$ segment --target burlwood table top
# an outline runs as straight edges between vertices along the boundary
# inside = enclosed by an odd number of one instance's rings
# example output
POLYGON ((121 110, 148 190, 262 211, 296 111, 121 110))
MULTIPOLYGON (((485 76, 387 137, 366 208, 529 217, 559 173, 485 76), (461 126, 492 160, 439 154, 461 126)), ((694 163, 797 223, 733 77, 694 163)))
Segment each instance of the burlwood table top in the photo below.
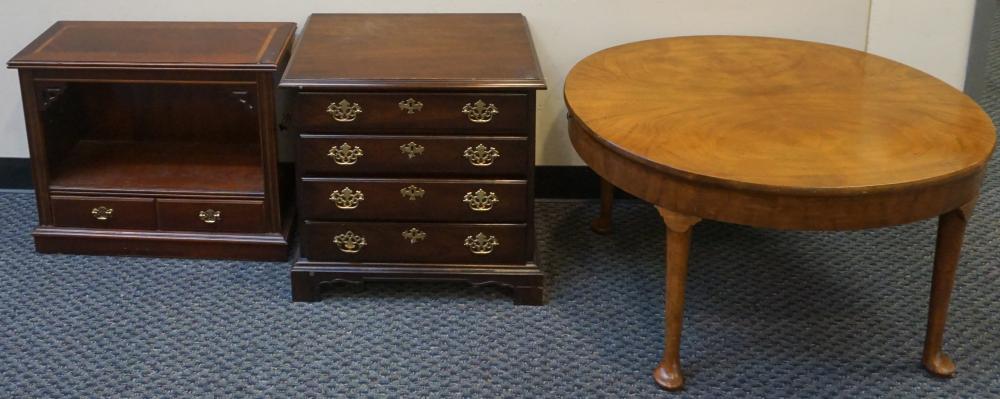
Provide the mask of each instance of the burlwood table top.
POLYGON ((926 73, 875 55, 839 47, 801 41, 753 37, 700 36, 651 40, 611 48, 586 57, 571 70, 565 85, 565 100, 572 113, 600 140, 607 142, 613 150, 671 173, 737 185, 750 185, 788 190, 866 190, 966 173, 983 165, 994 147, 995 134, 991 119, 966 95, 926 73))
POLYGON ((566 78, 565 99, 571 115, 571 137, 578 152, 592 168, 612 183, 649 202, 693 216, 766 227, 817 229, 845 229, 897 224, 934 216, 970 201, 977 194, 982 172, 994 146, 996 134, 991 120, 970 97, 924 72, 875 55, 830 45, 784 39, 730 36, 698 36, 648 40, 606 49, 579 61, 566 78), (880 216, 873 208, 859 214, 866 207, 894 209, 918 195, 935 198, 912 209, 903 209, 894 216, 880 216), (877 202, 833 204, 822 197, 869 197, 883 195, 877 202), (743 210, 726 209, 738 202, 743 210))

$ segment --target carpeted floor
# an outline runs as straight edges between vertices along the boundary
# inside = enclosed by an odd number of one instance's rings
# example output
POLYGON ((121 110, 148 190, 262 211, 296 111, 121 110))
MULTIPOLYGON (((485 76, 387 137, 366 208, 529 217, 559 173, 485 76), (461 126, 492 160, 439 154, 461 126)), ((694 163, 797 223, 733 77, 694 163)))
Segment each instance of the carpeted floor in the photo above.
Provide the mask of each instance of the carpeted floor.
MULTIPOLYGON (((549 275, 550 304, 543 307, 514 307, 502 290, 450 284, 368 284, 364 290, 335 291, 319 304, 290 303, 288 264, 34 254, 29 234, 36 218, 31 194, 0 194, 0 397, 456 397, 493 398, 674 397, 654 386, 649 373, 658 360, 662 338, 663 227, 655 211, 640 202, 624 201, 616 209, 616 233, 608 238, 591 234, 586 226, 597 209, 595 202, 538 202, 540 264, 549 275)), ((682 356, 689 383, 682 397, 1000 397, 1000 171, 995 160, 966 239, 945 346, 960 367, 956 379, 932 379, 919 365, 926 313, 935 226, 933 221, 886 229, 840 233, 777 232, 709 222, 697 226, 691 265, 682 356)), ((995 43, 991 56, 992 77, 985 105, 996 119, 1000 114, 1000 45, 995 43)))

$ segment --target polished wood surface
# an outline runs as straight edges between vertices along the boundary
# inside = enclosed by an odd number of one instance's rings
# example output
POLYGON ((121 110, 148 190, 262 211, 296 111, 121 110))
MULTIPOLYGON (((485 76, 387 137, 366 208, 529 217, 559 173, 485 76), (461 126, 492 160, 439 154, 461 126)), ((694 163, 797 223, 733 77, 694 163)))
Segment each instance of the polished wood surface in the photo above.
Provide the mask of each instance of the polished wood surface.
POLYGON ((510 287, 516 304, 544 304, 544 275, 535 264, 533 197, 534 187, 535 91, 544 87, 524 16, 515 14, 312 15, 281 86, 289 89, 292 102, 289 123, 297 139, 297 186, 302 229, 300 255, 291 271, 293 301, 319 301, 319 286, 375 280, 445 280, 510 287), (367 242, 357 252, 342 251, 335 242, 339 236, 367 242), (414 243, 401 235, 412 228, 421 237, 414 243), (475 247, 480 232, 485 243, 500 244, 491 248, 475 247))
MULTIPOLYGON (((938 240, 923 361, 927 369, 938 376, 952 376, 955 365, 942 353, 943 331, 964 229, 995 143, 995 130, 988 116, 968 97, 935 78, 891 60, 843 48, 792 40, 729 36, 709 36, 650 40, 611 48, 585 58, 569 73, 564 91, 570 114, 569 137, 580 157, 603 178, 602 192, 610 193, 615 186, 658 207, 667 227, 667 269, 665 343, 662 361, 653 373, 656 382, 669 390, 683 387, 679 350, 684 299, 683 291, 691 227, 701 218, 768 228, 819 230, 845 230, 891 226, 939 216, 938 240)), ((602 213, 592 226, 598 231, 609 230, 612 195, 602 195, 602 213)))
POLYGON ((523 180, 507 180, 491 179, 487 180, 419 179, 341 178, 318 178, 308 177, 302 179, 300 190, 299 205, 303 217, 312 219, 343 220, 445 221, 464 222, 523 222, 526 211, 527 182, 523 180), (353 208, 347 209, 339 207, 330 197, 348 188, 356 195, 360 191, 363 199, 353 208), (492 199, 483 203, 483 207, 474 209, 476 194, 481 190, 485 198, 492 199), (401 191, 413 186, 422 191, 420 197, 403 195, 401 191))
POLYGON ((937 180, 960 178, 978 172, 994 147, 995 136, 991 120, 974 101, 936 78, 885 58, 840 47, 772 38, 710 36, 652 40, 612 48, 593 54, 576 65, 566 79, 565 97, 571 112, 588 131, 614 151, 660 171, 681 178, 755 190, 815 194, 869 192, 937 180))
POLYGON ((118 66, 132 67, 139 65, 155 67, 214 69, 228 68, 277 70, 281 58, 289 51, 295 27, 294 23, 204 22, 136 22, 114 21, 59 21, 51 27, 12 59, 8 65, 19 68, 113 67, 118 66))
POLYGON ((476 88, 544 89, 545 85, 525 19, 521 14, 314 14, 308 20, 294 59, 282 81, 282 87, 417 88, 443 89, 476 88))
POLYGON ((287 64, 295 24, 280 23, 58 22, 7 64, 19 71, 40 224, 33 234, 39 252, 278 260, 287 260, 291 221, 289 193, 282 193, 276 148, 277 110, 275 91, 278 76, 287 64))
POLYGON ((296 107, 302 111, 293 114, 293 124, 309 132, 335 132, 346 133, 359 132, 388 133, 397 132, 431 134, 451 134, 455 133, 493 135, 502 133, 513 136, 525 136, 530 128, 527 123, 532 110, 528 109, 528 95, 512 93, 414 93, 410 92, 388 93, 339 93, 300 93, 296 98, 296 107), (465 104, 473 104, 478 101, 493 105, 500 111, 487 123, 474 123, 463 111, 465 104), (356 119, 350 122, 339 122, 333 119, 327 111, 330 105, 345 100, 359 106, 362 111, 356 115, 356 119), (412 98, 421 104, 420 110, 410 113, 402 110, 398 104, 412 98))
POLYGON ((528 150, 529 140, 525 137, 501 137, 435 136, 355 135, 343 135, 333 136, 310 134, 304 134, 299 136, 297 165, 304 174, 329 173, 341 176, 352 176, 376 174, 385 176, 406 175, 412 169, 420 169, 425 175, 446 176, 479 176, 527 178, 525 165, 532 161, 533 155, 528 150), (341 165, 329 156, 331 150, 335 150, 345 144, 362 149, 364 155, 351 165, 341 165), (486 151, 495 150, 498 156, 490 159, 488 166, 484 160, 473 164, 474 158, 465 156, 470 152, 474 155, 480 146, 486 151), (421 152, 404 152, 403 148, 410 148, 410 143, 421 152))

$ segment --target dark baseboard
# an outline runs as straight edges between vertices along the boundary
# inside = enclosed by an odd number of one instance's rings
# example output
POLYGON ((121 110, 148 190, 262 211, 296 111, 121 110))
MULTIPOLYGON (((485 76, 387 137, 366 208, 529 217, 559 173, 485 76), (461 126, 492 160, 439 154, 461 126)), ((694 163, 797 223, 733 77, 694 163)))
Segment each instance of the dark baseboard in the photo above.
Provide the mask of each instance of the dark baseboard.
MULTIPOLYGON (((590 168, 583 166, 537 166, 536 171, 536 198, 545 199, 590 199, 599 198, 599 178, 590 168)), ((28 158, 0 158, 0 189, 32 189, 30 162, 28 158)), ((620 190, 616 192, 616 197, 630 197, 620 190)))
MULTIPOLYGON (((541 199, 596 199, 600 197, 600 177, 587 166, 536 166, 536 178, 535 197, 541 199)), ((615 198, 635 198, 620 190, 616 190, 615 198)))
POLYGON ((31 174, 30 160, 27 158, 0 158, 0 189, 33 189, 31 174))

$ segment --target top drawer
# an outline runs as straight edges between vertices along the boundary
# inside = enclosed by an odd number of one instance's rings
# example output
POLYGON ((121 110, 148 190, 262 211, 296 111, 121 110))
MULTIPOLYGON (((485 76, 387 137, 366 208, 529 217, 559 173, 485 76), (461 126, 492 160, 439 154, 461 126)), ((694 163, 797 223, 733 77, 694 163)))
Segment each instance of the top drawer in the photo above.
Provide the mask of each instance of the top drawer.
POLYGON ((307 92, 297 95, 292 112, 292 123, 298 130, 305 132, 364 132, 451 133, 459 132, 512 133, 523 135, 531 126, 527 94, 435 93, 381 93, 335 92, 311 93, 307 92))

